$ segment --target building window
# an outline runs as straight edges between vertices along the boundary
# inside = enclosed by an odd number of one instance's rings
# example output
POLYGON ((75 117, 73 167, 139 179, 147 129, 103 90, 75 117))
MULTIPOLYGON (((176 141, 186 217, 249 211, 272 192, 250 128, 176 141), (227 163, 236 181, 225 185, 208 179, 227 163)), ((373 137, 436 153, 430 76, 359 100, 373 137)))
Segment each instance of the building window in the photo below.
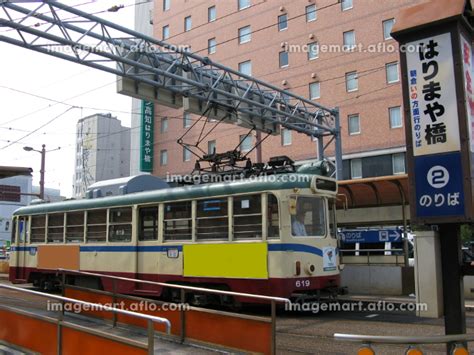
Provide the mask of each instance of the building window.
POLYGON ((342 0, 341 3, 341 10, 344 11, 348 10, 353 8, 353 0, 342 0))
POLYGON ((251 1, 249 0, 238 0, 238 9, 241 10, 242 10, 251 6, 251 1))
POLYGON ((287 14, 283 14, 283 15, 278 16, 278 30, 281 31, 286 30, 288 27, 288 18, 287 14))
POLYGON ((208 141, 208 154, 215 154, 216 152, 216 141, 214 140, 210 140, 212 141, 208 141))
POLYGON ((347 31, 343 33, 343 42, 344 50, 351 50, 356 47, 355 32, 354 30, 350 30, 352 31, 347 31))
POLYGON ((387 40, 392 39, 391 33, 394 23, 394 19, 392 18, 393 19, 389 19, 382 22, 383 26, 383 32, 384 40, 387 40))
POLYGON ((319 99, 320 97, 320 84, 319 82, 309 83, 310 99, 319 99))
POLYGON ((289 64, 289 56, 287 51, 281 51, 283 52, 279 52, 279 64, 280 68, 287 67, 289 64))
POLYGON ((184 29, 186 32, 191 30, 192 28, 192 20, 191 16, 187 16, 186 18, 185 16, 184 23, 184 29))
POLYGON ((360 159, 352 159, 351 162, 351 178, 353 179, 362 178, 362 160, 360 159))
POLYGON ((250 76, 252 75, 252 68, 251 61, 250 60, 243 62, 239 63, 238 67, 239 72, 240 72, 243 74, 250 76))
POLYGON ((345 74, 346 87, 346 91, 349 92, 355 91, 358 90, 358 77, 357 72, 353 71, 355 72, 350 72, 345 74))
POLYGON ((392 154, 392 162, 393 174, 402 174, 406 173, 405 164, 405 154, 403 153, 392 154))
POLYGON ((216 20, 216 7, 214 6, 212 6, 208 8, 208 22, 211 22, 216 20))
POLYGON ((165 117, 161 119, 161 123, 160 130, 161 133, 164 133, 168 131, 168 119, 169 118, 165 117))
POLYGON ((171 8, 170 7, 171 0, 163 0, 163 11, 167 11, 171 8))
POLYGON ((212 38, 208 40, 208 54, 212 54, 216 52, 216 49, 217 43, 215 38, 212 38))
POLYGON ((168 162, 168 154, 167 150, 161 150, 160 153, 160 165, 162 166, 166 166, 168 162))
POLYGON ((169 25, 165 25, 164 27, 163 25, 162 32, 162 36, 163 40, 165 40, 169 38, 170 34, 170 32, 169 25))
POLYGON ((282 143, 283 146, 287 146, 292 144, 292 134, 291 130, 285 129, 283 129, 281 133, 281 137, 282 143))
POLYGON ((360 119, 358 114, 353 114, 348 116, 348 129, 349 135, 353 135, 360 134, 360 119))
POLYGON ((317 42, 313 42, 308 44, 308 60, 312 60, 318 58, 319 54, 319 47, 317 42))
POLYGON ((183 147, 183 161, 186 162, 191 160, 191 154, 192 154, 190 150, 186 147, 183 147))
POLYGON ((398 128, 402 127, 401 107, 399 106, 395 107, 393 107, 389 108, 389 112, 390 126, 392 128, 398 128))
POLYGON ((191 117, 190 113, 186 112, 185 112, 183 116, 183 127, 186 128, 190 127, 192 123, 191 117))
POLYGON ((246 152, 251 150, 252 146, 252 136, 248 135, 240 135, 239 138, 239 143, 240 141, 239 147, 241 152, 246 152))
POLYGON ((395 83, 399 81, 398 66, 398 62, 396 62, 392 63, 386 64, 386 75, 387 83, 395 83))
POLYGON ((251 41, 251 28, 250 26, 247 26, 243 27, 238 30, 239 40, 239 44, 241 44, 246 43, 251 41))
POLYGON ((306 17, 306 21, 309 22, 316 20, 317 16, 316 10, 316 6, 317 5, 314 4, 306 6, 305 11, 306 17))

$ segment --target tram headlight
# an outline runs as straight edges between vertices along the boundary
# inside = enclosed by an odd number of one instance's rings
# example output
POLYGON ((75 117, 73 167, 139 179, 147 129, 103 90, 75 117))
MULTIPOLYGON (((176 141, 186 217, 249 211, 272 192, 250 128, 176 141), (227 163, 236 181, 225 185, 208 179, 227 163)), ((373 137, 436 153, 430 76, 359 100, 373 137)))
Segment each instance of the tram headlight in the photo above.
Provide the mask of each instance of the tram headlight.
POLYGON ((314 264, 310 263, 309 262, 306 266, 306 271, 309 275, 313 275, 316 271, 316 268, 314 264))

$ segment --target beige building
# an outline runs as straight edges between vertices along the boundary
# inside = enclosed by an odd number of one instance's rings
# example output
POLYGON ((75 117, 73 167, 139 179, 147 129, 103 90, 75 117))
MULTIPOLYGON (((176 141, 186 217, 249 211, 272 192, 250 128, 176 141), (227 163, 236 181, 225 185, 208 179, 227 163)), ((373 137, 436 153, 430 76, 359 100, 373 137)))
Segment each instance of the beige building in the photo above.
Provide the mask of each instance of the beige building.
MULTIPOLYGON (((344 167, 343 179, 399 174, 405 172, 405 140, 398 49, 397 42, 390 37, 390 31, 399 8, 417 4, 420 0, 375 1, 371 0, 344 0, 339 2, 332 0, 220 0, 154 0, 154 36, 172 44, 190 47, 190 51, 251 75, 277 86, 313 100, 327 107, 340 107, 344 167)), ((193 169, 195 158, 175 142, 198 117, 178 109, 156 106, 154 174, 163 176, 167 173, 188 173, 193 169)), ((262 145, 262 157, 265 162, 272 156, 286 155, 299 162, 317 159, 317 144, 310 137, 293 132, 283 130, 280 136, 269 137, 262 145)), ((218 153, 234 149, 248 131, 233 125, 222 124, 200 146, 205 152, 216 147, 218 153)), ((241 144, 241 150, 246 151, 254 144, 256 138, 254 134, 241 144)), ((192 143, 199 132, 198 125, 183 140, 192 143)), ((256 162, 256 152, 252 151, 249 156, 256 162)))

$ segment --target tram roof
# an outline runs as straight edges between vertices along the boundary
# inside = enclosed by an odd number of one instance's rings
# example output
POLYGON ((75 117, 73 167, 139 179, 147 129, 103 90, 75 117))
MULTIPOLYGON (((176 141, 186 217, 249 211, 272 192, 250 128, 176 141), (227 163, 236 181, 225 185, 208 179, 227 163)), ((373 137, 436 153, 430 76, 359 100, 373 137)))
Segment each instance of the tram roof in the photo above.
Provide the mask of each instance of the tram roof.
POLYGON ((237 181, 169 188, 157 190, 133 193, 125 195, 105 197, 92 199, 69 200, 65 201, 50 203, 44 203, 22 207, 15 211, 13 215, 25 215, 88 209, 101 208, 158 202, 190 199, 226 195, 298 188, 309 188, 311 184, 311 178, 315 175, 301 174, 294 174, 273 175, 237 181))

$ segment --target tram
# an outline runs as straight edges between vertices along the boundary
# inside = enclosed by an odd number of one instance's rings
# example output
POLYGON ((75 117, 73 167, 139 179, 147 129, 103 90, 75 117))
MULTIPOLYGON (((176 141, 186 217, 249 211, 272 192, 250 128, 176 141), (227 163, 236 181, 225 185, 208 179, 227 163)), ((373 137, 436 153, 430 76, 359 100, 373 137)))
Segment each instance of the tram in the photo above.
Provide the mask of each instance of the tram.
MULTIPOLYGON (((29 282, 43 289, 50 289, 58 285, 57 268, 64 268, 152 281, 182 284, 303 300, 313 299, 336 294, 340 286, 340 270, 336 236, 335 209, 337 182, 314 168, 298 169, 293 173, 279 174, 205 185, 174 187, 125 195, 29 205, 14 212, 9 279, 15 283, 29 282)), ((116 284, 117 292, 173 299, 178 297, 171 288, 124 281, 116 284)), ((74 284, 112 291, 111 279, 70 275, 74 284)), ((222 304, 236 300, 218 299, 222 304)))

